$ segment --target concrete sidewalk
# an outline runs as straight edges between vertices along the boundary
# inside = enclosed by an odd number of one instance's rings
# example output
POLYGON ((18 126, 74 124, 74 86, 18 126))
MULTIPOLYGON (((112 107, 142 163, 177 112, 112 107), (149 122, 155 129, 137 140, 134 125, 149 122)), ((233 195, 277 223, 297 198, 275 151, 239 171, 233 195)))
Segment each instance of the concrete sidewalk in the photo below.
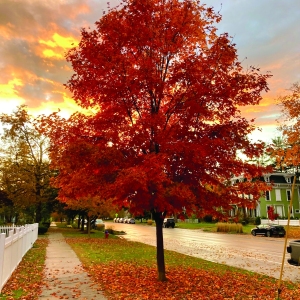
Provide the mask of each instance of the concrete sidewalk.
POLYGON ((55 227, 51 226, 48 232, 49 234, 49 244, 46 251, 45 274, 45 279, 43 285, 43 289, 39 299, 43 300, 66 299, 97 300, 105 300, 105 298, 101 291, 97 291, 97 288, 83 268, 81 263, 77 256, 70 246, 66 243, 62 234, 58 232, 55 232, 55 227))

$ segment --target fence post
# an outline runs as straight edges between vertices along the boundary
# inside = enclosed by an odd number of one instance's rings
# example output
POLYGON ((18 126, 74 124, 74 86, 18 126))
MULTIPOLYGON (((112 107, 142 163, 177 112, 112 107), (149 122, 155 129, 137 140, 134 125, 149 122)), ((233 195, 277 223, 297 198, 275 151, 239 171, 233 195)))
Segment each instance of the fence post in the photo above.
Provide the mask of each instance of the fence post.
POLYGON ((3 285, 3 271, 4 259, 5 243, 6 234, 4 233, 0 233, 0 293, 1 293, 3 285))

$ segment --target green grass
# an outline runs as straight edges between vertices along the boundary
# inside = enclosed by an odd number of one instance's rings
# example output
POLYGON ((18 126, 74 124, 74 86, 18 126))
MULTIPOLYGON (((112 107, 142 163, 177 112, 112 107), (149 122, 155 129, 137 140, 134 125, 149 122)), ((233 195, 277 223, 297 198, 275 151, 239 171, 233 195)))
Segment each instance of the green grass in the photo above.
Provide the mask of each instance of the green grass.
MULTIPOLYGON (((228 295, 235 295, 236 290, 240 289, 239 294, 235 299, 247 299, 245 295, 260 295, 264 297, 268 295, 275 295, 277 290, 277 280, 271 277, 261 275, 245 270, 207 261, 202 259, 166 250, 164 251, 165 257, 167 275, 170 280, 165 286, 156 281, 156 247, 151 246, 141 243, 128 241, 124 239, 114 238, 105 239, 99 234, 95 234, 90 238, 75 231, 71 230, 63 230, 62 232, 73 249, 76 253, 91 276, 96 277, 103 290, 110 295, 118 295, 122 299, 148 299, 138 295, 142 290, 145 296, 153 294, 150 285, 161 290, 156 289, 157 295, 154 299, 167 299, 164 292, 168 287, 173 294, 168 295, 178 299, 195 299, 191 295, 193 288, 189 287, 186 291, 185 287, 181 287, 178 280, 182 280, 183 284, 198 279, 198 288, 202 281, 207 283, 207 287, 214 286, 214 278, 218 283, 219 289, 215 291, 222 294, 224 289, 228 295), (132 283, 133 281, 138 291, 136 295, 132 283), (176 298, 178 295, 180 289, 181 298, 176 298), (103 284, 100 282, 105 279, 103 284), (111 281, 113 278, 113 285, 111 281)), ((291 283, 284 283, 284 290, 287 294, 281 299, 292 299, 299 288, 299 285, 291 283), (292 294, 291 298, 286 297, 292 294)), ((222 299, 216 297, 213 290, 206 295, 212 299, 222 299)), ((256 298, 259 299, 274 299, 274 298, 256 298)), ((108 298, 111 299, 120 299, 118 298, 108 298)))
MULTIPOLYGON (((204 222, 196 223, 191 223, 179 222, 177 223, 176 224, 176 228, 191 229, 202 229, 203 231, 210 232, 217 232, 217 223, 208 223, 204 222)), ((255 225, 247 224, 249 225, 246 225, 242 226, 243 232, 245 234, 249 234, 251 233, 251 229, 255 227, 255 225)))
MULTIPOLYGON (((73 238, 68 234, 66 234, 67 240, 80 259, 88 266, 96 264, 105 264, 112 261, 117 262, 120 264, 128 262, 138 264, 155 267, 156 265, 156 247, 137 242, 129 241, 123 239, 105 240, 93 238, 89 240, 80 238, 80 239, 73 238)), ((238 270, 235 268, 220 264, 215 263, 198 258, 181 254, 173 251, 164 250, 165 257, 168 267, 192 267, 198 269, 203 269, 207 270, 212 269, 217 272, 224 272, 228 270, 238 270)), ((249 274, 250 272, 243 270, 239 270, 240 272, 249 274)))
POLYGON ((175 224, 176 228, 191 229, 201 229, 205 231, 214 232, 218 231, 215 229, 217 228, 215 223, 207 223, 203 222, 199 223, 191 223, 179 222, 175 224))

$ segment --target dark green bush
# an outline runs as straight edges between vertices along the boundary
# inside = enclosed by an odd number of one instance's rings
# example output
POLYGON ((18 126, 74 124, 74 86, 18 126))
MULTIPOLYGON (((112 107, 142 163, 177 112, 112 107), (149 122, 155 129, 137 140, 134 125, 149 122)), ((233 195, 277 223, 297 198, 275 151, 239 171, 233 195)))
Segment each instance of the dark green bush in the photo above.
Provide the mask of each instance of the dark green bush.
POLYGON ((213 221, 213 217, 210 215, 206 215, 205 217, 204 215, 203 221, 209 223, 211 223, 213 221))
POLYGON ((256 217, 255 220, 255 225, 260 225, 261 223, 261 218, 260 217, 256 217))
POLYGON ((39 226, 38 229, 38 234, 41 235, 45 234, 48 230, 48 227, 43 226, 39 226))

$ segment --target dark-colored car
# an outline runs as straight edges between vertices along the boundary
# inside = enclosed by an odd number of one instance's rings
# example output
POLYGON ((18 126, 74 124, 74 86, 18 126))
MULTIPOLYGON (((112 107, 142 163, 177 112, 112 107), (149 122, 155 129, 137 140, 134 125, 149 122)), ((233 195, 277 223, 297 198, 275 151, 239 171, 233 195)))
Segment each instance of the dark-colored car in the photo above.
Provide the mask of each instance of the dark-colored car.
POLYGON ((286 232, 283 226, 279 225, 268 224, 266 225, 259 225, 251 230, 251 234, 254 236, 259 235, 263 235, 268 237, 275 236, 280 236, 284 237, 286 233, 286 232))
POLYGON ((163 223, 163 227, 167 228, 171 227, 174 228, 175 226, 175 222, 174 218, 165 218, 163 223))

